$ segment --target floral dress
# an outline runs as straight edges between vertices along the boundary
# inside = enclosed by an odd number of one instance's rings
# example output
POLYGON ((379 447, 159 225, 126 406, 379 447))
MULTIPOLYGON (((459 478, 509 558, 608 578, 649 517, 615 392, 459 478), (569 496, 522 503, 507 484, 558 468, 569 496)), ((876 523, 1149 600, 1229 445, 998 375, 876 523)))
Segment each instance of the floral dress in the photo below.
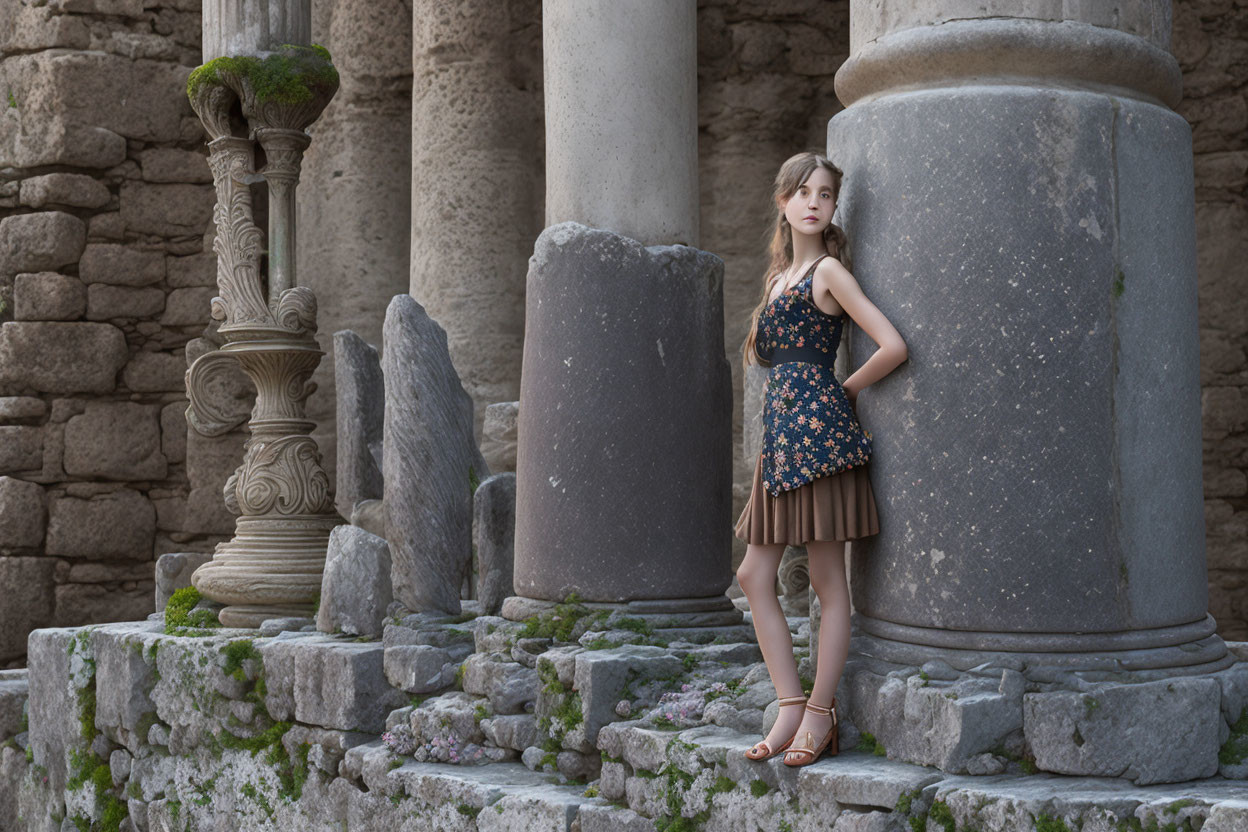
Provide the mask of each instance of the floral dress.
POLYGON ((831 316, 818 309, 811 296, 814 273, 821 256, 796 286, 783 292, 759 314, 755 353, 772 364, 764 398, 761 464, 764 486, 774 497, 818 478, 869 462, 872 435, 859 424, 846 393, 832 371, 846 315, 831 316))

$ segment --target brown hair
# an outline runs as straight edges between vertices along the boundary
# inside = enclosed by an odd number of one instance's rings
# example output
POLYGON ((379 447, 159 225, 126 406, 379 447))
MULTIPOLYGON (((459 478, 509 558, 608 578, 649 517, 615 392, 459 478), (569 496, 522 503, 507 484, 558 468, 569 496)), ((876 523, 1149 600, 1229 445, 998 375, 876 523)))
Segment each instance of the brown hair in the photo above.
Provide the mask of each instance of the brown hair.
MULTIPOLYGON (((838 200, 843 173, 824 156, 811 150, 794 155, 783 163, 775 179, 773 191, 773 205, 776 209, 776 216, 769 237, 770 262, 765 275, 762 299, 751 313, 749 328, 743 351, 743 363, 748 366, 751 362, 766 366, 755 353, 755 340, 758 317, 766 306, 776 279, 793 264, 792 231, 785 216, 783 205, 811 175, 820 166, 832 173, 833 182, 832 189, 834 202, 838 200)), ((847 236, 842 228, 830 222, 823 235, 829 253, 848 268, 847 236)))

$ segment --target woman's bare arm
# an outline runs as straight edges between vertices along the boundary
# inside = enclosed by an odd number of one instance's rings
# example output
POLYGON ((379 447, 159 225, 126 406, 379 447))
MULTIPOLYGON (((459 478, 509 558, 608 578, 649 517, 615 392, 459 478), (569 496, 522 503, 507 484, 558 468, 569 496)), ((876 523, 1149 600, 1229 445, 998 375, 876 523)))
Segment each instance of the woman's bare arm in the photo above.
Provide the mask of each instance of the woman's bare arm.
POLYGON ((861 390, 887 375, 908 358, 908 351, 904 341, 896 329, 880 310, 867 298, 851 273, 836 258, 826 257, 818 264, 812 283, 812 300, 822 309, 829 304, 828 297, 836 302, 879 347, 865 363, 844 382, 843 386, 852 402, 861 390))

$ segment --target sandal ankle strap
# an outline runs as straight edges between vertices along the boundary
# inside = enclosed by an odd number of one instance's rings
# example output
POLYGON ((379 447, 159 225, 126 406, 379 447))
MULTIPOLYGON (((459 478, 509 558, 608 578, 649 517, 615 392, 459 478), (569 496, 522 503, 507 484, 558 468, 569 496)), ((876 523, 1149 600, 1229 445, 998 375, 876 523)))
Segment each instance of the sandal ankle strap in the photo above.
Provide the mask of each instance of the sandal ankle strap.
POLYGON ((807 702, 807 709, 817 714, 826 715, 830 714, 835 704, 825 707, 812 702, 807 702))
POLYGON ((808 701, 805 696, 793 696, 791 697, 786 697, 778 699, 777 701, 780 706, 796 704, 804 704, 808 701))

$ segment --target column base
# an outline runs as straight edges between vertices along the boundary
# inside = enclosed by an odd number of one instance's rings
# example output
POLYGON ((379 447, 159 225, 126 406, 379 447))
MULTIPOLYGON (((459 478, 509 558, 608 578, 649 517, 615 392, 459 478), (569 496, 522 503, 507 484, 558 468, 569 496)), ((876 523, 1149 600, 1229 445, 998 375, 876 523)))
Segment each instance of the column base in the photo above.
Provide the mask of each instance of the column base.
MULTIPOLYGON (((583 606, 592 610, 620 611, 625 615, 638 618, 658 629, 732 626, 742 624, 745 618, 726 595, 704 597, 636 600, 625 602, 580 602, 583 606)), ((499 616, 517 622, 552 610, 559 602, 516 595, 505 598, 499 616)))
POLYGON ((192 576, 192 583, 207 599, 227 605, 218 614, 223 626, 255 628, 268 618, 310 617, 320 589, 330 531, 342 521, 335 515, 305 515, 288 517, 239 517, 234 538, 217 546, 212 560, 198 568, 192 576))

